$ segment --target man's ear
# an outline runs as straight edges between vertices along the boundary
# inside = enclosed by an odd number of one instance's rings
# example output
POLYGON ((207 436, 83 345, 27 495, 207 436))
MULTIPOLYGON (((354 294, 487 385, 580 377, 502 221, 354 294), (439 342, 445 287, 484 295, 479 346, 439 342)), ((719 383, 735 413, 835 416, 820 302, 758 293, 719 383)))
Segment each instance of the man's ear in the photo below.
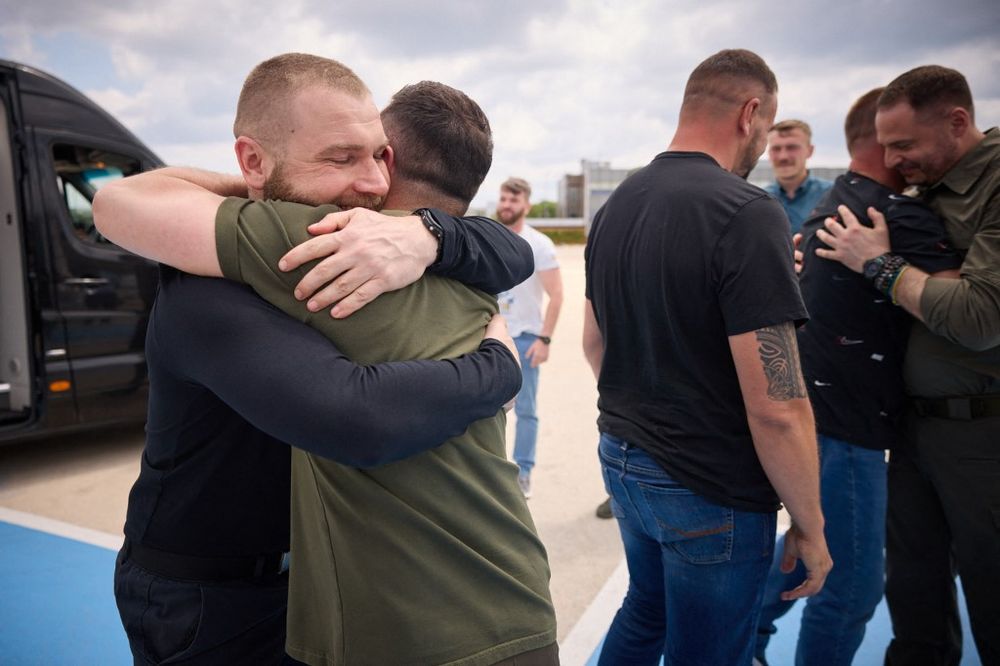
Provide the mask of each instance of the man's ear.
POLYGON ((383 154, 383 160, 386 165, 387 170, 390 177, 390 184, 395 177, 394 171, 395 167, 395 156, 394 151, 391 145, 387 144, 383 154))
POLYGON ((806 159, 807 159, 811 158, 814 152, 815 146, 810 143, 808 146, 808 149, 806 155, 806 159))
POLYGON ((757 114, 760 110, 761 101, 757 96, 746 101, 740 110, 738 121, 738 128, 742 136, 750 136, 752 132, 752 128, 753 122, 757 114))
POLYGON ((240 169, 249 188, 253 190, 263 190, 269 173, 273 167, 269 157, 260 144, 255 139, 242 135, 236 139, 235 150, 240 169))
POLYGON ((949 131, 954 137, 959 138, 963 136, 973 125, 972 119, 967 110, 961 107, 955 107, 948 112, 948 119, 949 131))

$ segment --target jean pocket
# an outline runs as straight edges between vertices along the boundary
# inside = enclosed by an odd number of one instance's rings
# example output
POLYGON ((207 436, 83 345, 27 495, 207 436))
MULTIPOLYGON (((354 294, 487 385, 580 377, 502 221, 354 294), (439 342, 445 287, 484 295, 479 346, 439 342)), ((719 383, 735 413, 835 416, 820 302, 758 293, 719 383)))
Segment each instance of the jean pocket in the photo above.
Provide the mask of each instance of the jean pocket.
POLYGON ((710 503, 690 491, 673 487, 659 487, 645 482, 638 485, 649 510, 659 527, 661 543, 686 561, 695 564, 714 564, 729 561, 733 552, 734 509, 710 503))
POLYGON ((612 474, 618 474, 602 464, 601 470, 606 492, 609 498, 612 515, 617 519, 622 519, 626 517, 618 499, 618 495, 615 491, 616 488, 623 492, 623 490, 620 480, 612 477, 612 474))

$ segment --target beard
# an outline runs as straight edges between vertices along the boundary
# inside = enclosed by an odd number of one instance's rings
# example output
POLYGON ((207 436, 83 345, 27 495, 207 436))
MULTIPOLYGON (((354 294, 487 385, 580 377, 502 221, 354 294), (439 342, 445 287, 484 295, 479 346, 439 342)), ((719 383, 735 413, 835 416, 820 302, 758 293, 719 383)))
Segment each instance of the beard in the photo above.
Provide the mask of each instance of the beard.
POLYGON ((504 224, 506 226, 513 226, 521 217, 525 211, 510 211, 510 212, 498 210, 496 212, 497 220, 504 224))
POLYGON ((382 209, 385 197, 372 194, 365 194, 352 191, 342 192, 332 200, 324 200, 320 197, 311 195, 297 190, 286 177, 284 172, 283 163, 278 162, 262 188, 262 195, 265 200, 279 200, 316 206, 331 204, 336 205, 342 209, 360 207, 378 211, 382 209))
POLYGON ((757 164, 760 153, 756 152, 753 146, 749 146, 742 154, 738 155, 736 160, 732 169, 732 173, 744 179, 746 179, 757 164))

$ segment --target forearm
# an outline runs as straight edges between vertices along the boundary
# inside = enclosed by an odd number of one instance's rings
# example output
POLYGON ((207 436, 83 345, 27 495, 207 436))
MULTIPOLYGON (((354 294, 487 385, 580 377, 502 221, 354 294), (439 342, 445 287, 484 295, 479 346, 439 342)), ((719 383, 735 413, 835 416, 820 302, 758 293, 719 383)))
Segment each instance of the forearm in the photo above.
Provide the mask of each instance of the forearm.
POLYGON ((790 321, 730 337, 730 346, 742 393, 748 421, 756 452, 763 468, 781 500, 804 535, 822 540, 823 519, 820 507, 818 472, 818 456, 813 416, 801 372, 795 329, 790 321))
POLYGON ((797 399, 781 403, 781 407, 766 417, 747 415, 756 452, 764 470, 793 521, 806 536, 821 535, 824 523, 820 504, 818 452, 812 412, 807 399, 797 399))
MULTIPOLYGON (((476 352, 451 360, 390 363, 367 367, 360 366, 316 409, 325 415, 311 423, 307 414, 299 414, 307 428, 302 434, 288 433, 293 439, 286 440, 308 451, 353 467, 368 468, 395 462, 435 447, 462 433, 475 421, 496 415, 520 388, 521 374, 512 355, 499 341, 486 340, 476 352)), ((290 415, 287 409, 279 423, 273 424, 280 437, 295 426, 288 423, 290 415)))
MULTIPOLYGON (((960 279, 939 278, 935 276, 925 277, 918 296, 919 317, 932 332, 968 349, 982 351, 1000 345, 1000 280, 995 273, 968 274, 960 279)), ((913 271, 907 270, 903 276, 913 271)))
MULTIPOLYGON (((215 276, 221 275, 215 253, 215 214, 223 198, 223 192, 231 193, 237 190, 235 178, 192 169, 168 168, 136 175, 107 185, 98 192, 94 201, 95 224, 102 233, 113 242, 137 254, 196 274, 215 276)), ((245 184, 242 193, 246 194, 245 184)))
POLYGON ((464 431, 473 421, 496 414, 520 388, 521 374, 515 358, 503 344, 493 339, 484 340, 477 351, 446 361, 411 361, 362 366, 351 361, 317 331, 275 309, 246 288, 230 281, 181 276, 164 281, 151 325, 151 340, 166 352, 170 371, 187 381, 204 386, 259 429, 284 442, 351 466, 368 467, 391 462, 433 447, 464 431))
POLYGON ((898 278, 894 287, 895 303, 903 308, 910 314, 919 320, 924 321, 923 314, 919 303, 929 275, 923 271, 913 266, 909 266, 898 278))
POLYGON ((492 294, 499 293, 519 284, 532 275, 534 268, 533 254, 528 243, 502 225, 488 218, 480 217, 459 218, 434 210, 444 232, 440 263, 430 268, 430 272, 450 278, 492 294))
POLYGON ((546 309, 543 321, 542 329, 539 335, 550 337, 553 335, 560 313, 563 299, 561 290, 558 294, 550 296, 546 309))
POLYGON ((976 351, 988 349, 1000 344, 1000 283, 989 274, 984 278, 974 275, 960 276, 957 270, 942 271, 932 275, 914 266, 906 264, 892 284, 888 294, 894 302, 917 319, 925 323, 932 332, 957 344, 976 351))

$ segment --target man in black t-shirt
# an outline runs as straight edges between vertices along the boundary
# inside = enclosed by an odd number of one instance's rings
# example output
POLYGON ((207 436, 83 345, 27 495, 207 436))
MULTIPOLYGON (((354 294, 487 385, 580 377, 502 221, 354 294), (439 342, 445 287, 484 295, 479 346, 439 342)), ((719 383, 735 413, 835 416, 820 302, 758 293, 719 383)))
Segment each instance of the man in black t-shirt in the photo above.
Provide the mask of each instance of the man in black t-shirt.
POLYGON ((669 663, 750 664, 765 578, 773 550, 777 507, 784 502, 795 521, 784 546, 786 565, 802 558, 810 577, 787 598, 807 596, 820 590, 831 564, 825 542, 819 500, 817 456, 812 416, 798 363, 794 326, 807 318, 794 274, 788 221, 779 203, 744 180, 763 150, 777 108, 777 82, 764 61, 750 51, 725 50, 707 59, 694 70, 686 86, 677 132, 669 148, 619 186, 596 217, 586 250, 587 280, 584 341, 585 355, 598 375, 602 466, 625 548, 630 574, 629 592, 607 635, 600 664, 655 663, 663 653, 669 663))
MULTIPOLYGON (((904 404, 902 363, 912 318, 863 278, 842 264, 813 257, 816 247, 828 247, 815 235, 827 217, 836 215, 838 205, 847 205, 868 226, 872 225, 865 213, 870 206, 885 212, 894 251, 930 274, 958 268, 962 259, 951 247, 940 219, 919 201, 898 194, 905 184, 897 171, 884 166, 884 151, 874 136, 877 103, 882 87, 863 95, 848 112, 845 128, 851 161, 849 172, 839 177, 803 228, 805 261, 799 282, 811 319, 798 333, 804 375, 816 417, 820 443, 821 490, 827 540, 836 565, 821 592, 808 600, 802 618, 795 663, 850 665, 883 592, 883 557, 887 497, 885 451, 895 444, 904 404)), ((773 623, 795 603, 779 598, 782 591, 797 586, 805 573, 800 568, 784 573, 776 559, 771 568, 761 616, 756 656, 762 663, 769 638, 776 630, 773 623)))

